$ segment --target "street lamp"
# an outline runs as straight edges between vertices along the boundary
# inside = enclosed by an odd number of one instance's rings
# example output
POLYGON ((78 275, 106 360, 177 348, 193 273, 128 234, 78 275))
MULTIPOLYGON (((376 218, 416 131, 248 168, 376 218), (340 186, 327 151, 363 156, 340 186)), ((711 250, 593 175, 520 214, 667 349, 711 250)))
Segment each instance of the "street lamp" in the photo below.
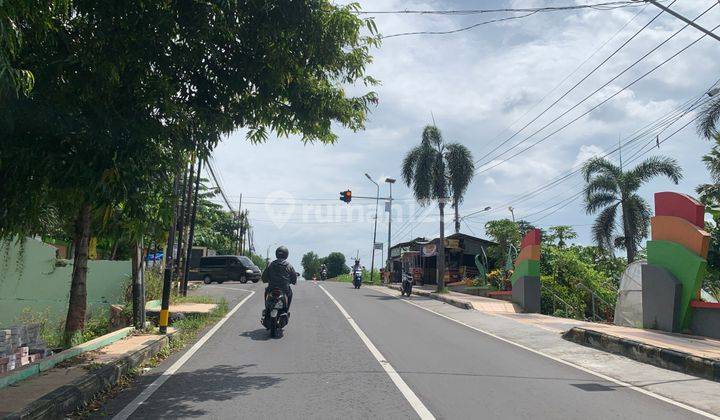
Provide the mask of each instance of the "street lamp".
POLYGON ((397 180, 386 176, 385 181, 389 186, 389 194, 388 217, 388 229, 387 262, 386 269, 390 276, 392 276, 390 251, 391 245, 391 233, 392 211, 392 186, 397 180))
POLYGON ((376 198, 375 217, 373 239, 372 247, 371 268, 371 276, 370 281, 373 282, 374 278, 374 268, 375 246, 376 241, 377 221, 377 213, 379 201, 379 184, 375 181, 373 179, 369 174, 365 173, 365 176, 376 186, 377 190, 376 198))

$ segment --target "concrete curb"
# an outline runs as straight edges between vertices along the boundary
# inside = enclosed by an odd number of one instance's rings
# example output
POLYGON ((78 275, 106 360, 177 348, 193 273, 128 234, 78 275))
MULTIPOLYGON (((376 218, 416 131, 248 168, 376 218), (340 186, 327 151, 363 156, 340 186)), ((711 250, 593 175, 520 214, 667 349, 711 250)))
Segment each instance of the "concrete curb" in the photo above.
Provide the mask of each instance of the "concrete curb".
MULTIPOLYGON (((471 302, 466 302, 462 301, 436 293, 423 290, 418 290, 414 288, 412 294, 430 298, 435 299, 462 309, 475 309, 471 302)), ((386 285, 388 288, 399 291, 401 286, 390 285, 386 285)))
POLYGON ((720 382, 720 360, 711 359, 695 356, 691 354, 622 338, 586 328, 574 327, 566 332, 561 336, 566 340, 590 347, 625 356, 634 360, 667 369, 681 372, 686 374, 720 382))
POLYGON ((122 376, 128 373, 134 368, 153 357, 169 344, 169 336, 159 336, 152 343, 133 353, 125 356, 121 359, 92 371, 80 378, 67 385, 62 386, 36 400, 19 411, 10 414, 4 419, 31 419, 64 418, 66 413, 72 412, 92 400, 94 396, 116 384, 122 376))
POLYGON ((17 382, 31 377, 37 375, 41 372, 52 368, 57 364, 86 352, 94 350, 106 346, 126 337, 135 329, 132 327, 126 327, 73 347, 39 361, 15 370, 0 375, 0 389, 17 382))

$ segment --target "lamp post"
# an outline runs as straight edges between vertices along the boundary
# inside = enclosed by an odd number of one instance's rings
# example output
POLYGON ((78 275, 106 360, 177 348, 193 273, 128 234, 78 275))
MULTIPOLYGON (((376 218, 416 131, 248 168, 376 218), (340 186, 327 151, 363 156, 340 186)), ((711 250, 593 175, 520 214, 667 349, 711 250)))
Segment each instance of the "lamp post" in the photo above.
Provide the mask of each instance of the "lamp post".
POLYGON ((376 241, 377 221, 377 213, 379 201, 379 184, 375 181, 373 179, 369 174, 365 173, 365 176, 376 186, 377 190, 376 198, 375 217, 374 227, 372 248, 371 267, 371 279, 370 277, 371 284, 374 280, 374 268, 375 246, 376 241))
POLYGON ((390 278, 392 277, 391 262, 390 247, 391 249, 391 234, 392 212, 392 186, 397 180, 392 178, 386 177, 385 181, 389 186, 389 194, 388 217, 388 243, 387 247, 388 251, 387 256, 387 264, 386 269, 389 274, 390 278))

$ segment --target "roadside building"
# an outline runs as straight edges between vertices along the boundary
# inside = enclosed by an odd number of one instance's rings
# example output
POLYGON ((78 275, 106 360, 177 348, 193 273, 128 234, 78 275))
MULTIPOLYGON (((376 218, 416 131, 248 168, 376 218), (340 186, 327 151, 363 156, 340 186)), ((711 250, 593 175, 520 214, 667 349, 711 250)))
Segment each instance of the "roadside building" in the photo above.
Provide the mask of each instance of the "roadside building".
MULTIPOLYGON (((392 267, 392 282, 400 282, 403 268, 414 275, 416 281, 420 284, 436 284, 437 270, 437 257, 440 244, 439 237, 429 240, 425 238, 417 238, 411 241, 399 243, 390 248, 390 252, 392 267)), ((460 233, 447 236, 444 241, 446 266, 445 282, 450 283, 463 280, 465 278, 473 278, 478 272, 475 262, 475 256, 484 254, 488 256, 489 270, 496 268, 497 264, 491 257, 490 248, 497 246, 495 242, 460 233)))

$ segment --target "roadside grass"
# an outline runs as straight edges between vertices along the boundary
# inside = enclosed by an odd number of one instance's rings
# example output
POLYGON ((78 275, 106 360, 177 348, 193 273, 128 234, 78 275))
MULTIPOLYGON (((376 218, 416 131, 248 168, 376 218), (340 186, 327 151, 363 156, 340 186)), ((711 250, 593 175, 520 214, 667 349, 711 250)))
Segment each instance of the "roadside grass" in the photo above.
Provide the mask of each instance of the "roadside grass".
MULTIPOLYGON (((110 386, 104 391, 97 395, 82 408, 67 416, 74 419, 87 418, 96 415, 104 416, 108 414, 101 411, 105 402, 115 397, 124 390, 132 386, 139 377, 146 371, 157 366, 172 354, 182 349, 190 343, 194 341, 201 332, 224 317, 228 311, 228 302, 223 298, 218 300, 208 296, 190 296, 181 298, 183 302, 194 303, 214 303, 218 305, 214 310, 206 314, 192 314, 176 321, 172 325, 177 331, 170 337, 169 345, 162 348, 155 356, 121 377, 115 385, 110 386)), ((92 364, 91 368, 96 369, 103 365, 97 364, 92 364)), ((157 327, 147 332, 158 333, 157 327)))
POLYGON ((187 302, 200 303, 217 303, 218 306, 209 313, 205 314, 192 314, 185 317, 174 322, 173 326, 178 331, 170 338, 170 352, 178 350, 182 348, 197 337, 197 336, 204 328, 217 322, 227 314, 228 310, 228 306, 227 302, 224 298, 219 301, 215 300, 208 296, 193 296, 185 298, 187 302))

